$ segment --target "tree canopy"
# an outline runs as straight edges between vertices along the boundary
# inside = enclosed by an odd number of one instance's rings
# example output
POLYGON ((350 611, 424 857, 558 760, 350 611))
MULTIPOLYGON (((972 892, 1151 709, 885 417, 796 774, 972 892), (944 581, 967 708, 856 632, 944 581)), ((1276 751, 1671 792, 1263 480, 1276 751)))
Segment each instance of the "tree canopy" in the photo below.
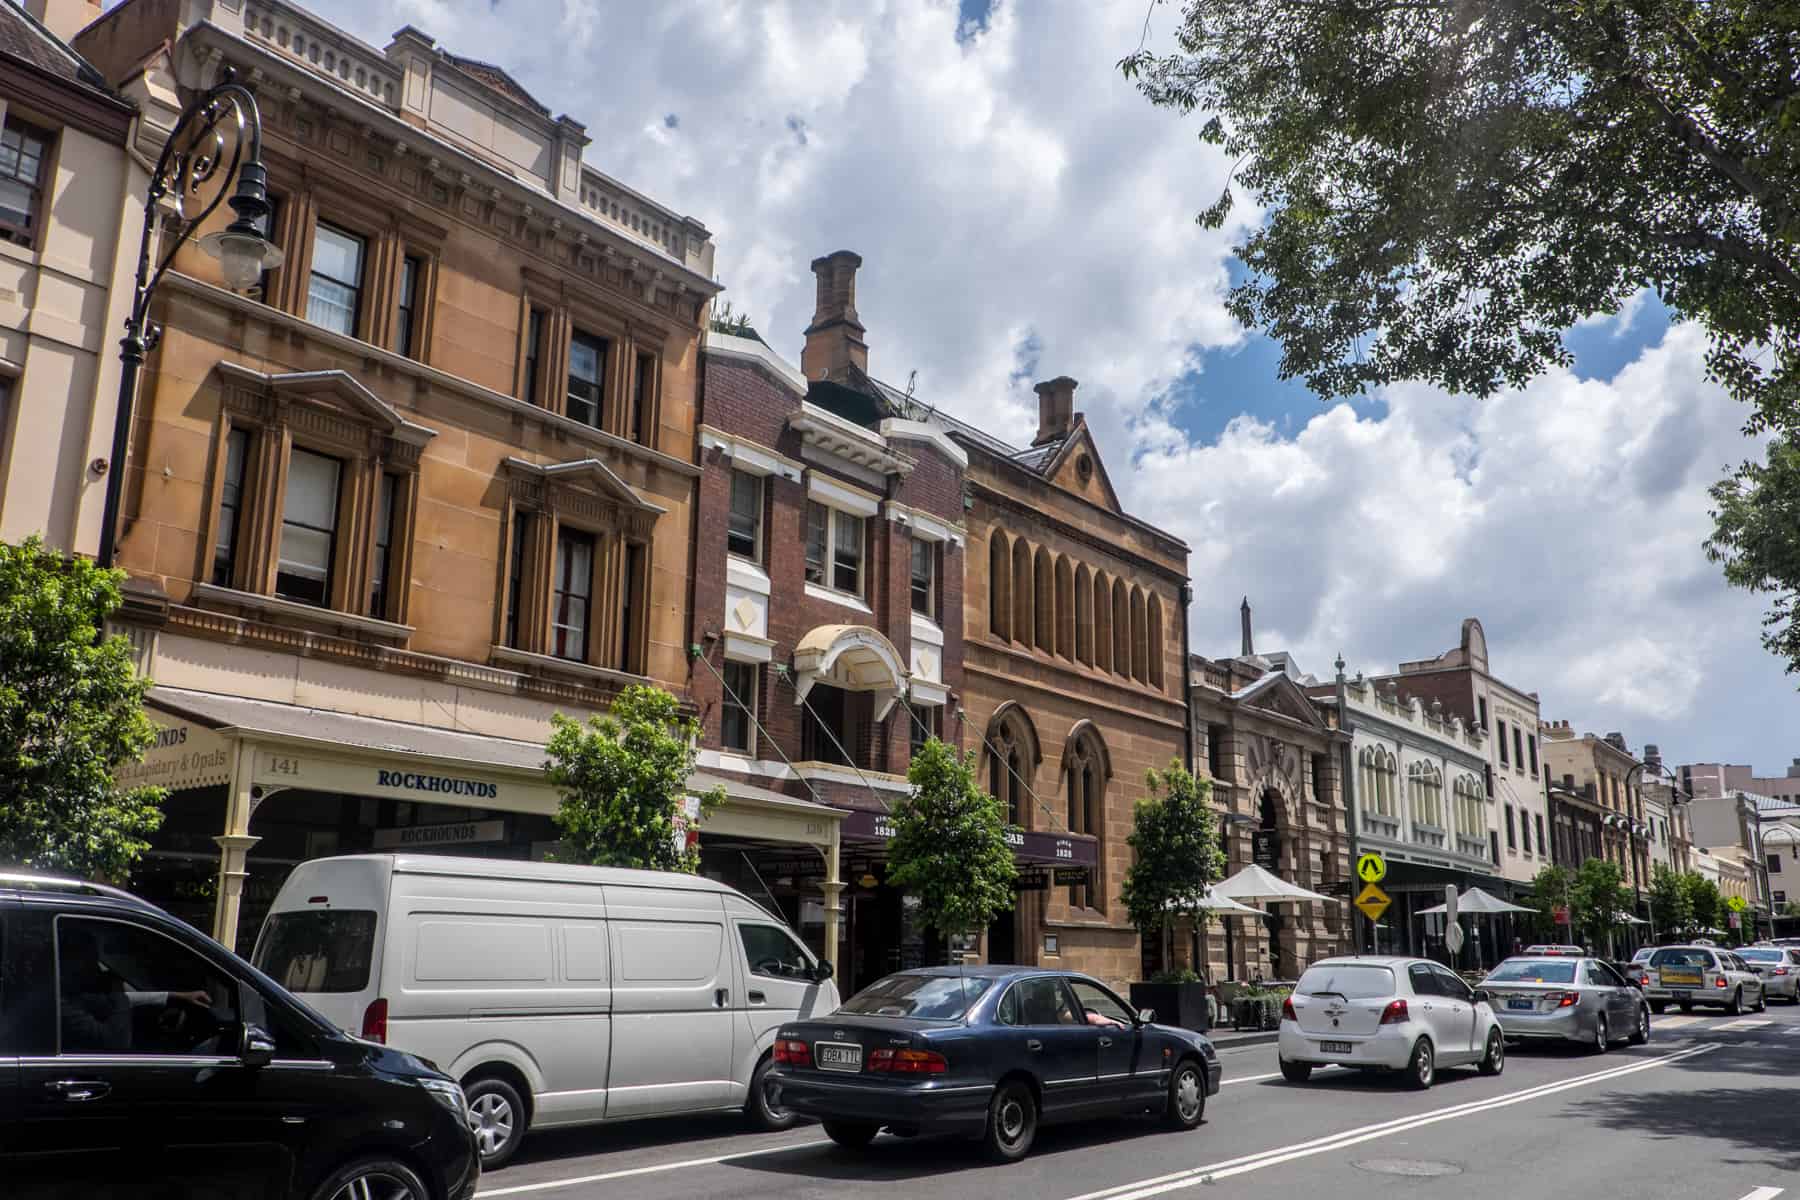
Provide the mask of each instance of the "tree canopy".
POLYGON ((1709 558, 1721 564, 1728 583, 1772 598, 1764 619, 1763 646, 1786 663, 1787 673, 1800 675, 1800 442, 1793 433, 1769 440, 1766 464, 1745 462, 1733 475, 1711 487, 1715 533, 1705 546, 1709 558))
POLYGON ((142 708, 151 681, 136 674, 127 638, 103 636, 104 620, 120 606, 122 572, 102 570, 84 559, 65 559, 34 536, 18 546, 0 543, 0 862, 122 882, 162 820, 163 788, 118 788, 114 769, 138 758, 155 740, 155 730, 142 708))
POLYGON ((1251 273, 1228 296, 1232 313, 1280 343, 1282 375, 1303 377, 1321 395, 1351 394, 1391 380, 1424 379, 1455 391, 1486 395, 1571 360, 1561 334, 1586 315, 1615 312, 1640 289, 1651 288, 1678 318, 1698 321, 1710 335, 1709 370, 1734 395, 1754 405, 1754 427, 1791 423, 1800 386, 1800 25, 1792 6, 1757 0, 1495 0, 1188 0, 1171 53, 1144 49, 1120 63, 1154 104, 1207 115, 1199 136, 1234 162, 1225 192, 1199 214, 1203 224, 1222 226, 1241 192, 1268 213, 1236 251, 1251 273))
POLYGON ((1610 946, 1618 917, 1631 911, 1632 895, 1623 882, 1623 871, 1617 863, 1605 859, 1591 858, 1584 861, 1575 873, 1569 892, 1571 919, 1575 927, 1588 932, 1591 939, 1588 944, 1596 950, 1603 945, 1610 946))
MULTIPOLYGON (((589 864, 693 873, 699 868, 698 848, 685 834, 689 827, 685 810, 689 776, 694 768, 699 726, 672 694, 654 686, 630 685, 615 698, 606 714, 595 716, 585 725, 562 714, 553 716, 553 732, 547 747, 546 775, 563 796, 555 819, 566 845, 577 860, 589 864)), ((701 818, 723 799, 722 787, 699 797, 701 818)))
POLYGON ((1221 878, 1225 861, 1219 838, 1220 815, 1210 805, 1211 781, 1197 779, 1176 760, 1166 770, 1147 772, 1148 795, 1135 805, 1133 831, 1128 840, 1134 859, 1122 883, 1121 896, 1130 920, 1142 933, 1165 932, 1174 918, 1200 919, 1208 886, 1221 878))
POLYGON ((921 923, 945 936, 978 932, 1015 904, 1017 868, 1007 837, 1005 807, 976 784, 976 752, 964 756, 934 737, 913 756, 907 772, 913 792, 897 803, 889 816, 895 832, 889 843, 888 882, 919 897, 921 923))

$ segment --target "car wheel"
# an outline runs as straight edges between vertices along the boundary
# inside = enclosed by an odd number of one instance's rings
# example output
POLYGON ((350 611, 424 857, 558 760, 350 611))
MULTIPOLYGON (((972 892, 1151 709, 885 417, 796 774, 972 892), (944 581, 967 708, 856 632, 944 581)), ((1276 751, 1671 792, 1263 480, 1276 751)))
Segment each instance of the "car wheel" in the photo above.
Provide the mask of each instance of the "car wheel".
POLYGON ((1655 1001, 1650 1002, 1650 1010, 1656 1015, 1661 1016, 1665 1011, 1667 1006, 1665 1002, 1655 1001))
POLYGON ((526 1125, 524 1104, 515 1088, 504 1079, 489 1077, 477 1080, 465 1088, 468 1104, 468 1122, 474 1135, 483 1172, 496 1169, 512 1157, 522 1140, 526 1125))
POLYGON ((1308 1081, 1313 1068, 1310 1064, 1280 1060, 1279 1065, 1281 1074, 1285 1080, 1291 1083, 1304 1083, 1308 1081))
POLYGON ((1191 1130, 1200 1124, 1204 1115, 1206 1095, 1206 1081, 1199 1064, 1190 1058, 1177 1064, 1169 1082, 1165 1120, 1170 1127, 1180 1130, 1191 1130))
POLYGON ((879 1131, 879 1125, 863 1122, 844 1122, 827 1120, 822 1122, 823 1131, 837 1145, 851 1149, 861 1149, 867 1147, 879 1131))
POLYGON ((1030 1087, 1020 1081, 1014 1080, 1000 1085, 991 1100, 983 1140, 984 1150, 991 1159, 1002 1162, 1018 1161, 1027 1154, 1034 1139, 1038 1120, 1036 1103, 1030 1087))
POLYGON ((1431 1087, 1435 1077, 1435 1067, 1434 1054, 1431 1044, 1427 1038, 1421 1037, 1414 1045, 1406 1070, 1406 1080, 1409 1087, 1415 1090, 1425 1090, 1431 1087))
POLYGON ((1640 1006, 1638 1019, 1630 1039, 1631 1045, 1644 1045, 1649 1041, 1650 1013, 1648 1007, 1640 1006))
POLYGON ((1743 1013, 1743 1004, 1742 991, 1741 986, 1733 992, 1726 1010, 1727 1015, 1736 1017, 1743 1013))
POLYGON ((1756 1005, 1753 1011, 1759 1013, 1767 1012, 1767 998, 1765 989, 1759 989, 1758 992, 1756 1005))
POLYGON ((1681 1013, 1685 1015, 1691 1015, 1693 1008, 1692 1004, 1688 1002, 1684 1002, 1679 1005, 1681 1013))
POLYGON ((1595 1035, 1594 1040, 1589 1047, 1593 1054, 1604 1054, 1610 1049, 1610 1037, 1607 1020, 1604 1014, 1600 1014, 1596 1016, 1595 1035))
POLYGON ((1503 1072, 1505 1063, 1504 1037, 1497 1027, 1490 1032, 1485 1055, 1478 1065, 1479 1073, 1485 1076, 1498 1076, 1503 1072))
POLYGON ((773 1097, 777 1084, 769 1078, 773 1065, 772 1058, 764 1057, 759 1063, 751 1080, 745 1114, 754 1129, 767 1132, 778 1132, 792 1127, 798 1120, 797 1114, 781 1106, 773 1097))
POLYGON ((333 1173, 313 1194, 315 1200, 431 1200, 431 1193, 419 1175, 409 1166, 393 1159, 371 1158, 350 1163, 333 1173))

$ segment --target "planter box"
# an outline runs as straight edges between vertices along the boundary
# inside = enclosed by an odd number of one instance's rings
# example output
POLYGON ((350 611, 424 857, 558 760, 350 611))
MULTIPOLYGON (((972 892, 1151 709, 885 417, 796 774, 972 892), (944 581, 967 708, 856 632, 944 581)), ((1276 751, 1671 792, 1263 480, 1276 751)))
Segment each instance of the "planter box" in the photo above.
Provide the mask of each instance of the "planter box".
POLYGON ((1151 1008, 1155 1011, 1157 1022, 1200 1032, 1207 1032, 1210 1028, 1207 1000, 1207 985, 1200 983, 1153 983, 1135 982, 1130 985, 1130 1003, 1137 1009, 1151 1008))
POLYGON ((1277 998, 1261 999, 1239 997, 1232 1002, 1232 1014, 1234 1027, 1240 1030, 1274 1030, 1280 1027, 1281 1000, 1277 998))

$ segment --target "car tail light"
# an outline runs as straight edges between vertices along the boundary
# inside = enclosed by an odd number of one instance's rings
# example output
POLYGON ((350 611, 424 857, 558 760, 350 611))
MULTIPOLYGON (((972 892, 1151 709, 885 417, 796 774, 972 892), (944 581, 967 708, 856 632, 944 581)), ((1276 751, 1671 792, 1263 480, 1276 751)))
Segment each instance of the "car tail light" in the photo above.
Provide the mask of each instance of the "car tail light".
POLYGON ((384 998, 377 998, 368 1005, 363 1015, 361 1027, 361 1036, 368 1040, 385 1044, 387 1035, 388 1017, 388 1001, 384 998))
POLYGON ((813 1064, 809 1045, 805 1041, 788 1039, 777 1039, 773 1049, 773 1061, 778 1064, 803 1067, 809 1067, 813 1064))
POLYGON ((1771 973, 1776 976, 1785 976, 1789 974, 1788 968, 1784 966, 1776 966, 1771 973))
POLYGON ((1715 979, 1715 987, 1718 989, 1724 989, 1728 986, 1725 978, 1722 975, 1715 979))
POLYGON ((871 1072, 881 1072, 901 1074, 926 1074, 935 1075, 947 1073, 948 1065, 946 1057, 938 1052, 909 1049, 898 1050, 880 1049, 871 1053, 867 1069, 871 1072))
POLYGON ((1639 982, 1641 986, 1648 987, 1650 984, 1650 978, 1647 972, 1640 976, 1639 982))
POLYGON ((1283 1020, 1297 1020, 1296 1012, 1290 996, 1283 999, 1281 1014, 1283 1020))
POLYGON ((1383 1011, 1379 1023, 1383 1025, 1392 1024, 1401 1024, 1409 1021, 1409 1011, 1407 1001, 1403 999, 1395 999, 1389 1003, 1383 1011))
POLYGON ((1574 1007, 1579 1001, 1581 995, 1577 992, 1567 992, 1558 994, 1557 1008, 1561 1008, 1574 1007))

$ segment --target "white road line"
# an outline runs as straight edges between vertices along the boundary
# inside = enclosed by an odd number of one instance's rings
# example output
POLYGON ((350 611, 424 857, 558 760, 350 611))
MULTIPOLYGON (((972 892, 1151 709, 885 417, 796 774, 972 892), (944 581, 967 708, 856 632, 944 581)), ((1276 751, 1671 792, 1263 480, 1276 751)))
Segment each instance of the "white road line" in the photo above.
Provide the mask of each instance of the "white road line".
POLYGON ((742 1152, 710 1157, 685 1160, 620 1170, 599 1174, 491 1189, 483 1189, 477 1192, 476 1199, 536 1192, 665 1172, 830 1145, 828 1138, 759 1150, 742 1152))
POLYGON ((1775 1024, 1770 1020, 1743 1019, 1729 1022, 1716 1026, 1717 1031, 1745 1031, 1775 1024))
POLYGON ((1140 1200, 1285 1163, 1472 1114, 1484 1112, 1627 1076, 1708 1052, 1715 1047, 1700 1045, 1626 1066, 1593 1073, 1428 1113, 1400 1118, 1230 1160, 1083 1194, 1071 1200, 1140 1200))
POLYGON ((1773 1200, 1784 1193, 1784 1189, 1776 1187, 1764 1186, 1756 1189, 1744 1196, 1741 1200, 1773 1200))
MULTIPOLYGON (((1278 1071, 1269 1073, 1235 1078, 1229 1078, 1221 1080, 1221 1086, 1263 1081, 1280 1077, 1282 1073, 1278 1071)), ((1314 1068, 1318 1071, 1325 1071, 1343 1069, 1336 1064, 1325 1064, 1314 1068)))

